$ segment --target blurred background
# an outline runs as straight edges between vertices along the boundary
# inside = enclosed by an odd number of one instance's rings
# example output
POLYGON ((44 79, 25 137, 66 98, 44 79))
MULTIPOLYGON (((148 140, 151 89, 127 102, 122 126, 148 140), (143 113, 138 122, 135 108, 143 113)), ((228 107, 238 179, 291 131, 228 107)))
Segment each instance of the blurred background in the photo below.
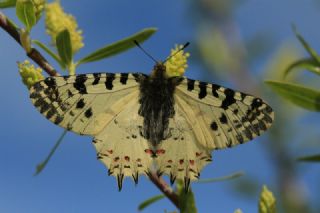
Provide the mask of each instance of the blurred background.
MULTIPOLYGON (((303 155, 319 153, 319 115, 298 108, 281 100, 262 82, 267 79, 280 79, 286 66, 296 59, 306 54, 292 31, 291 25, 295 24, 298 30, 316 51, 320 49, 320 31, 317 25, 320 15, 320 0, 272 0, 266 1, 244 0, 188 0, 136 1, 124 0, 96 1, 80 0, 78 1, 60 1, 65 11, 74 15, 83 32, 85 46, 76 57, 81 57, 104 45, 121 39, 147 27, 158 27, 158 32, 142 46, 159 60, 166 58, 175 44, 192 43, 188 49, 191 54, 186 75, 190 78, 216 83, 259 96, 266 100, 275 110, 275 123, 269 132, 247 144, 213 153, 213 162, 202 171, 201 178, 219 177, 240 171, 245 172, 245 176, 233 180, 208 184, 192 183, 197 206, 199 212, 233 212, 238 208, 247 213, 256 212, 262 184, 266 184, 276 197, 279 212, 320 212, 318 197, 320 189, 320 181, 319 164, 308 164, 296 162, 296 158, 303 155)), ((21 82, 17 67, 17 61, 23 61, 27 58, 22 48, 11 38, 4 31, 0 30, 0 91, 1 96, 0 167, 0 212, 136 212, 138 204, 151 196, 162 193, 146 178, 142 176, 137 186, 129 179, 125 179, 122 191, 118 192, 115 178, 107 176, 107 170, 96 158, 96 152, 91 142, 91 138, 68 133, 64 141, 43 172, 34 178, 35 166, 45 158, 63 130, 45 119, 32 105, 26 88, 21 82)), ((98 62, 82 65, 76 73, 105 72, 139 72, 150 73, 154 63, 138 49, 134 48, 120 55, 98 62)), ((172 211, 176 209, 166 198, 143 210, 146 212, 157 212, 172 211)), ((319 80, 308 74, 290 75, 290 80, 303 82, 319 89, 319 80)), ((43 20, 33 30, 31 36, 47 44, 51 41, 45 33, 43 20)), ((0 10, 18 23, 13 9, 0 10)), ((54 66, 59 67, 51 60, 54 66)))

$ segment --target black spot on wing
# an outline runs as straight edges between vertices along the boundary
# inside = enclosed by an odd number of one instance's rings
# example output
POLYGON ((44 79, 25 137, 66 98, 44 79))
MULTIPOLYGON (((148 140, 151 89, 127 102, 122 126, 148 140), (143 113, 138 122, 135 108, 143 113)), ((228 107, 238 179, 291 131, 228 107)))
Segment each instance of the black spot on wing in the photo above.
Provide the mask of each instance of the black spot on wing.
POLYGON ((107 76, 105 84, 106 89, 111 90, 112 90, 113 86, 113 81, 115 78, 115 74, 111 73, 107 74, 107 76))
POLYGON ((219 119, 222 124, 227 124, 228 122, 226 115, 223 113, 222 113, 220 118, 219 119))
POLYGON ((29 97, 32 99, 36 99, 41 98, 41 95, 38 93, 35 92, 31 93, 29 97))
POLYGON ((87 92, 86 88, 85 83, 87 79, 87 76, 84 74, 79 74, 81 75, 77 75, 75 80, 74 85, 73 83, 74 88, 78 90, 80 94, 87 94, 87 92))
POLYGON ((101 73, 93 73, 94 78, 94 82, 93 80, 92 85, 97 85, 99 82, 101 77, 101 73))
POLYGON ((128 77, 128 73, 121 73, 120 80, 121 83, 125 85, 127 83, 128 77))
POLYGON ((199 86, 200 90, 198 98, 199 97, 201 99, 205 97, 206 97, 207 93, 207 83, 203 82, 199 82, 199 86))
POLYGON ((60 123, 63 121, 63 116, 57 115, 57 116, 54 121, 54 123, 58 125, 60 123))
POLYGON ((51 88, 56 86, 56 82, 54 78, 53 77, 49 77, 45 79, 44 82, 48 87, 52 87, 51 88))
POLYGON ((83 98, 82 98, 77 102, 76 107, 78 109, 82 109, 85 105, 85 103, 83 98))
POLYGON ((221 107, 226 110, 227 108, 228 110, 228 107, 236 102, 235 97, 234 99, 235 92, 232 90, 227 88, 226 90, 225 88, 224 95, 225 93, 225 98, 222 102, 222 103, 221 107))
POLYGON ((55 108, 52 107, 47 113, 46 116, 47 119, 49 119, 53 117, 53 115, 57 113, 55 108))
POLYGON ((218 128, 218 126, 216 122, 214 121, 213 121, 210 126, 212 130, 216 131, 218 128))
POLYGON ((236 138, 241 145, 244 141, 243 136, 241 134, 237 134, 236 137, 236 138))
POLYGON ((251 104, 251 107, 254 109, 259 108, 263 103, 261 99, 260 98, 257 98, 253 99, 253 100, 251 104))
POLYGON ((194 88, 195 80, 189 79, 187 79, 187 89, 188 91, 192 91, 194 88))
POLYGON ((44 101, 42 105, 40 107, 40 113, 44 113, 45 111, 49 110, 50 106, 50 104, 44 101))
POLYGON ((219 95, 217 91, 220 89, 220 86, 215 84, 212 84, 212 95, 217 98, 219 97, 219 95))
POLYGON ((86 118, 90 118, 93 114, 92 112, 92 108, 90 108, 85 111, 85 116, 86 118))

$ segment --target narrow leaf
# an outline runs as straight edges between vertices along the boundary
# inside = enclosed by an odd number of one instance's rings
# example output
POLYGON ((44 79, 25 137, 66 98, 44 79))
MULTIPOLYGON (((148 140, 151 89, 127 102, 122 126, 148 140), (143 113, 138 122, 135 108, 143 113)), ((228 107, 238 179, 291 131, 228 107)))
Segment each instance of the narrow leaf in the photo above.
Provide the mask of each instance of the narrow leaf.
POLYGON ((25 26, 28 32, 30 32, 31 29, 36 23, 35 7, 32 1, 28 0, 18 0, 16 3, 16 14, 19 19, 25 26))
POLYGON ((144 42, 146 40, 152 35, 156 32, 157 28, 147 28, 135 34, 124 39, 103 47, 97 50, 85 57, 81 59, 78 63, 78 65, 80 64, 92 62, 104 59, 105 58, 116 55, 129 49, 135 47, 134 40, 138 41, 140 43, 144 42))
POLYGON ((212 178, 206 179, 197 180, 195 183, 210 183, 223 181, 235 179, 244 175, 246 173, 242 172, 238 172, 234 173, 230 175, 216 178, 212 178))
POLYGON ((138 210, 141 211, 150 205, 166 197, 164 196, 166 195, 164 195, 160 194, 162 195, 157 195, 148 199, 143 202, 138 206, 138 210))
POLYGON ((42 49, 48 54, 58 63, 59 63, 59 64, 62 69, 65 69, 65 67, 58 55, 54 53, 54 52, 50 50, 50 48, 46 46, 46 45, 41 42, 37 40, 33 40, 31 41, 42 49))
POLYGON ((284 73, 284 77, 286 77, 292 70, 297 68, 302 69, 308 70, 318 75, 320 75, 320 65, 317 61, 312 58, 304 58, 306 59, 301 59, 297 61, 296 61, 289 66, 288 67, 285 71, 284 73))
POLYGON ((196 208, 194 195, 191 189, 186 193, 185 191, 181 192, 179 197, 180 211, 182 213, 197 213, 197 208, 196 208))
POLYGON ((320 111, 320 92, 317 91, 310 88, 308 88, 295 84, 276 81, 265 81, 265 83, 269 85, 274 91, 287 100, 303 108, 313 111, 320 111))
POLYGON ((194 195, 190 187, 188 191, 187 192, 183 181, 180 180, 176 182, 176 192, 179 197, 179 201, 180 213, 197 213, 197 210, 194 195))
POLYGON ((298 161, 309 162, 320 162, 320 154, 315 155, 307 156, 300 157, 297 159, 298 161))
POLYGON ((294 25, 293 24, 292 29, 294 32, 296 36, 301 43, 309 54, 310 54, 311 57, 320 64, 320 58, 315 50, 312 48, 310 46, 305 40, 299 33, 294 25))
POLYGON ((59 55, 62 63, 67 67, 72 63, 73 54, 72 51, 72 47, 69 30, 65 29, 58 34, 56 38, 56 44, 58 52, 59 55))
POLYGON ((6 1, 0 1, 0 8, 6 8, 15 7, 16 5, 16 0, 8 0, 6 1))
POLYGON ((46 159, 36 166, 36 171, 34 175, 35 176, 42 172, 42 171, 45 167, 51 158, 54 154, 57 149, 61 143, 67 132, 67 130, 64 130, 64 131, 57 141, 53 148, 51 150, 49 154, 46 158, 46 159))

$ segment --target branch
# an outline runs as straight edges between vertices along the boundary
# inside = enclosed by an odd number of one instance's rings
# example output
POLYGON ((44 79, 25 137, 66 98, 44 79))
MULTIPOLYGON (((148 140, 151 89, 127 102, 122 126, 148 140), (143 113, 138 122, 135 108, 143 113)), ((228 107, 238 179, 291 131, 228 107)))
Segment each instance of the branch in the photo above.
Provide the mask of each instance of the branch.
MULTIPOLYGON (((47 61, 37 49, 34 48, 33 47, 29 53, 26 55, 36 63, 51 76, 57 76, 59 75, 57 72, 47 61)), ((16 40, 16 42, 20 44, 21 47, 20 35, 19 31, 17 29, 4 14, 0 12, 0 27, 4 29, 10 36, 16 40)))
MULTIPOLYGON (((150 180, 154 183, 175 206, 179 209, 179 200, 178 196, 173 190, 164 180, 155 173, 151 172, 149 175, 150 180)), ((36 63, 43 69, 51 76, 56 76, 60 75, 57 72, 47 61, 36 48, 32 48, 30 52, 26 54, 30 58, 36 63)), ((21 46, 20 35, 19 31, 16 28, 3 13, 0 12, 0 27, 4 29, 11 37, 15 39, 17 43, 21 46)))
POLYGON ((150 172, 148 175, 150 179, 171 202, 179 209, 180 209, 179 201, 179 197, 178 196, 168 184, 160 177, 154 172, 150 172))

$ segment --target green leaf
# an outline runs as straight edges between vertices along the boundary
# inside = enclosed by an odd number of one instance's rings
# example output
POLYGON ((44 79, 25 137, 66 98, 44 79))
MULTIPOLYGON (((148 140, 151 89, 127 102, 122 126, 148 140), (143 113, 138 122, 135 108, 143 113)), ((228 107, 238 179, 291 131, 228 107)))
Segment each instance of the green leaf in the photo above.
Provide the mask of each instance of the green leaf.
POLYGON ((292 29, 294 32, 296 36, 301 43, 309 54, 310 54, 311 57, 320 64, 320 58, 315 50, 312 48, 310 46, 305 40, 299 33, 294 25, 293 24, 292 29))
POLYGON ((65 29, 58 34, 56 38, 56 44, 59 56, 60 56, 61 62, 66 66, 64 67, 68 67, 71 65, 73 57, 71 40, 69 31, 66 29, 65 29))
POLYGON ((16 5, 16 0, 8 0, 6 1, 0 1, 0 8, 6 8, 15 7, 16 5))
POLYGON ((33 40, 31 41, 42 49, 48 54, 58 63, 59 63, 59 64, 62 69, 65 69, 65 67, 61 60, 59 56, 52 51, 51 52, 50 48, 46 46, 46 45, 41 42, 37 40, 33 40))
POLYGON ((187 192, 187 193, 183 190, 182 194, 181 192, 179 197, 180 211, 182 213, 197 213, 197 209, 196 208, 194 195, 191 189, 187 192))
POLYGON ((67 132, 67 130, 64 130, 64 131, 57 141, 53 148, 51 150, 49 154, 46 158, 46 159, 36 166, 36 171, 34 175, 35 176, 42 172, 42 171, 45 167, 57 149, 61 143, 67 132))
POLYGON ((179 197, 179 201, 180 213, 197 213, 197 209, 196 207, 194 195, 191 189, 191 188, 186 192, 185 186, 184 185, 182 181, 180 180, 181 181, 177 181, 176 186, 177 190, 176 191, 179 197))
POLYGON ((27 31, 30 32, 31 29, 36 23, 35 7, 32 1, 30 0, 17 0, 16 5, 16 14, 19 19, 25 26, 27 31))
POLYGON ((296 61, 289 66, 288 67, 285 71, 284 73, 284 77, 286 77, 292 70, 297 68, 302 69, 308 70, 318 75, 320 75, 320 65, 317 61, 312 58, 304 58, 306 59, 301 59, 296 61))
POLYGON ((223 181, 235 179, 244 175, 246 173, 242 172, 237 172, 230 175, 216 178, 203 179, 195 181, 195 183, 210 183, 223 181))
POLYGON ((148 199, 143 202, 138 206, 138 210, 141 211, 150 205, 166 197, 164 196, 166 195, 164 195, 160 194, 162 195, 157 195, 148 199))
POLYGON ((274 91, 287 100, 303 108, 313 111, 320 111, 320 92, 317 91, 310 88, 308 88, 295 84, 276 81, 265 81, 265 83, 269 85, 274 91))
POLYGON ((133 41, 136 40, 140 43, 144 42, 146 40, 152 35, 156 32, 157 28, 147 28, 135 34, 124 39, 103 47, 99 49, 88 55, 80 60, 79 59, 78 65, 80 64, 92 62, 96 61, 101 60, 108 57, 113 56, 129 49, 135 47, 135 45, 133 41))
POLYGON ((320 154, 315 155, 307 156, 300 157, 297 159, 298 161, 309 162, 320 162, 320 154))

